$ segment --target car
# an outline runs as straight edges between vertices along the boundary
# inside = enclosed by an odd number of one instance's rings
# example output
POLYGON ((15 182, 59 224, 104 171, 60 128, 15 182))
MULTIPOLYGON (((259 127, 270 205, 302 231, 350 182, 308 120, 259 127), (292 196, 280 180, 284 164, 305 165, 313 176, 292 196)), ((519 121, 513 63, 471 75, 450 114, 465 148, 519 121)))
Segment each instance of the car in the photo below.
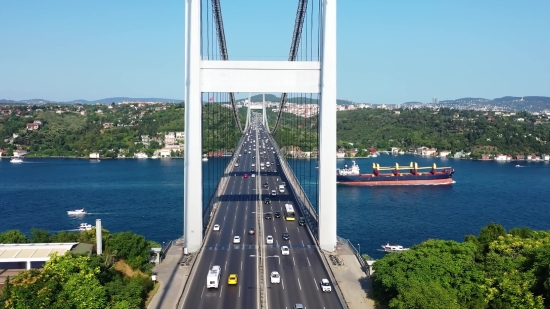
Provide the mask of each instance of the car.
POLYGON ((271 196, 276 196, 277 194, 278 193, 274 190, 271 191, 271 196))
POLYGON ((276 271, 272 271, 270 275, 270 280, 272 284, 278 283, 276 284, 280 283, 281 279, 280 274, 276 271))
POLYGON ((251 235, 255 234, 255 229, 253 227, 249 227, 248 230, 248 234, 251 235))
POLYGON ((268 212, 269 213, 265 213, 264 216, 265 219, 272 219, 272 214, 268 212))
POLYGON ((323 292, 331 292, 331 286, 329 281, 327 281, 329 280, 325 278, 321 280, 320 284, 323 292))
POLYGON ((233 166, 238 167, 239 165, 239 163, 235 163, 235 165, 233 166))
POLYGON ((284 240, 289 240, 290 235, 288 235, 290 234, 286 232, 282 234, 283 241, 284 240))
POLYGON ((266 237, 266 243, 269 244, 273 244, 273 236, 269 235, 266 237))
POLYGON ((251 167, 255 167, 255 164, 253 163, 252 162, 251 167))
POLYGON ((281 246, 281 254, 284 255, 289 255, 289 247, 287 246, 281 246))
POLYGON ((280 211, 275 211, 274 214, 275 219, 276 218, 280 218, 281 216, 281 215, 280 211))
POLYGON ((303 217, 299 217, 299 224, 300 226, 304 226, 306 223, 305 218, 303 217))
POLYGON ((268 198, 265 198, 264 200, 264 204, 270 204, 271 202, 272 201, 268 198))
POLYGON ((255 178, 256 176, 253 172, 251 175, 252 178, 255 178))
POLYGON ((266 182, 262 184, 263 188, 268 188, 268 183, 266 182))
POLYGON ((239 244, 241 242, 240 237, 241 236, 234 236, 233 241, 234 244, 239 244))
POLYGON ((238 282, 238 278, 237 274, 230 274, 228 277, 228 284, 231 285, 236 285, 238 282))
POLYGON ((243 176, 243 178, 248 178, 248 174, 245 173, 243 176))
POLYGON ((304 306, 300 303, 296 303, 298 304, 295 304, 293 308, 296 309, 304 309, 304 306))
POLYGON ((219 231, 220 229, 220 225, 219 224, 215 224, 213 227, 214 232, 215 231, 219 231))
POLYGON ((239 154, 239 157, 241 157, 241 154, 239 154))

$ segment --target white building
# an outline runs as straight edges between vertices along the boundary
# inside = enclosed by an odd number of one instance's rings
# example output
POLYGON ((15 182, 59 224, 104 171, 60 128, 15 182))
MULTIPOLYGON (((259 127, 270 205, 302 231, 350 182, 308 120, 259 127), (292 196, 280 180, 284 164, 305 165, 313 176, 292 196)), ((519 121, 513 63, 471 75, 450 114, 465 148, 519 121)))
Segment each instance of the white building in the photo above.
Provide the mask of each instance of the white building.
POLYGON ((20 157, 18 158, 24 157, 27 153, 27 151, 23 150, 14 150, 13 152, 13 156, 16 157, 20 157))
POLYGON ((90 153, 89 156, 90 159, 98 159, 100 158, 100 154, 97 152, 92 152, 94 153, 90 153))
POLYGON ((162 158, 170 158, 171 156, 171 152, 172 150, 168 148, 163 148, 159 150, 159 156, 162 158))

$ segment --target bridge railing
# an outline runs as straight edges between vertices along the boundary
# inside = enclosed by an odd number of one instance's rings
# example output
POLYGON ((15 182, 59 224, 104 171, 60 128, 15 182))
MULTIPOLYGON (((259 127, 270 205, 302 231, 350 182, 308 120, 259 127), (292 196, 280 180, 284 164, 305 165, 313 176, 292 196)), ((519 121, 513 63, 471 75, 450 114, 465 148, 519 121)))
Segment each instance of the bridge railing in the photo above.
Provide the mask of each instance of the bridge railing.
POLYGON ((337 241, 342 244, 346 245, 347 244, 351 248, 359 262, 363 271, 364 272, 368 274, 369 270, 369 268, 361 256, 360 253, 354 245, 347 239, 337 236, 337 241))
POLYGON ((312 206, 312 204, 300 183, 299 182, 292 169, 283 155, 278 145, 271 134, 269 137, 273 145, 284 173, 289 183, 292 187, 292 192, 296 199, 298 206, 305 217, 306 222, 314 235, 317 239, 318 231, 318 214, 312 206))

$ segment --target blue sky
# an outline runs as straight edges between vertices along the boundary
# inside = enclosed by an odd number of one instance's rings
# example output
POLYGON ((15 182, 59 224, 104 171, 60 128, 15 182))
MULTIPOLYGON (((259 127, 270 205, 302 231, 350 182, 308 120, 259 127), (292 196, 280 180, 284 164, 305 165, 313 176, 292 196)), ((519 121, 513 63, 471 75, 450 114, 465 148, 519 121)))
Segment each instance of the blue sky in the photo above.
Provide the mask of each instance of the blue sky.
MULTIPOLYGON (((338 97, 358 102, 383 103, 400 103, 408 101, 430 102, 433 96, 441 100, 468 97, 494 98, 509 95, 519 96, 538 95, 550 96, 550 18, 550 1, 546 0, 457 0, 453 1, 423 0, 340 0, 338 4, 338 97)), ((184 53, 184 0, 148 1, 144 0, 90 1, 58 0, 26 0, 22 1, 0 1, 0 98, 15 100, 37 98, 64 101, 78 99, 92 100, 117 96, 183 99, 184 53)), ((230 59, 283 60, 288 57, 297 1, 221 0, 230 59)))

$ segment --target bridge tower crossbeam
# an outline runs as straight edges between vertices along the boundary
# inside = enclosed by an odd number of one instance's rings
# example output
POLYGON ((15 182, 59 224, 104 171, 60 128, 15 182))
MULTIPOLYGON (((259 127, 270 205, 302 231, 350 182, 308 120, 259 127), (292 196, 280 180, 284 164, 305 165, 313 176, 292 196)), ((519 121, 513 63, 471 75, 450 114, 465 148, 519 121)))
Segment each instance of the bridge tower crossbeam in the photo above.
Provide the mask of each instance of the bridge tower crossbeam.
POLYGON ((320 93, 319 128, 320 132, 319 159, 319 243, 322 249, 334 252, 337 240, 336 233, 336 157, 335 152, 337 147, 336 134, 336 0, 322 0, 321 41, 321 61, 237 61, 201 60, 201 11, 200 0, 186 0, 185 33, 185 123, 186 134, 184 173, 184 232, 187 249, 191 252, 199 250, 203 240, 202 211, 202 183, 195 180, 202 179, 201 151, 202 147, 202 135, 201 92, 212 92, 297 93, 320 93))

